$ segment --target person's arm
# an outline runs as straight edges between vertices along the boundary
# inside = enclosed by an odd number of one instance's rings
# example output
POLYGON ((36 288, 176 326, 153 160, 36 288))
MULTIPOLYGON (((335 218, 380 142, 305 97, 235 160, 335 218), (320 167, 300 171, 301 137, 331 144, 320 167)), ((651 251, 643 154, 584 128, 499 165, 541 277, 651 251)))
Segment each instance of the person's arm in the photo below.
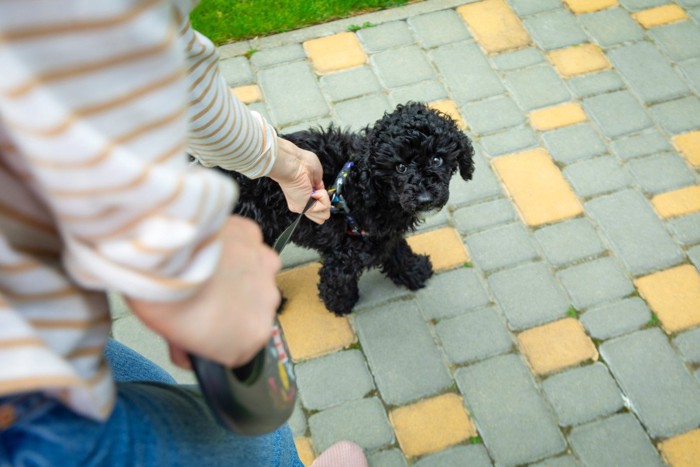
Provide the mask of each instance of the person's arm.
POLYGON ((290 209, 295 212, 301 212, 309 197, 313 196, 319 202, 307 212, 307 217, 320 224, 330 216, 330 202, 324 188, 322 167, 316 155, 278 137, 273 127, 259 114, 251 111, 231 93, 219 69, 219 54, 210 40, 193 30, 184 11, 177 10, 180 42, 185 53, 189 99, 188 111, 189 127, 188 150, 201 164, 209 167, 218 166, 241 173, 250 178, 268 176, 277 182, 283 190, 290 209))
POLYGON ((236 188, 217 172, 189 166, 186 155, 188 92, 185 63, 170 2, 114 2, 32 1, 17 0, 0 3, 0 127, 17 150, 3 154, 8 165, 22 169, 38 199, 50 209, 64 244, 63 263, 73 280, 85 288, 114 290, 129 297, 136 313, 173 343, 223 363, 237 362, 261 344, 260 332, 251 336, 246 325, 237 325, 236 312, 247 313, 269 335, 278 295, 273 282, 278 259, 262 242, 257 227, 241 226, 242 220, 228 220, 236 188), (144 305, 156 303, 171 313, 144 315, 144 305), (247 248, 235 248, 221 238, 242 242, 247 248), (222 250, 230 252, 225 261, 220 261, 222 250), (254 284, 260 291, 252 287, 239 288, 238 284, 254 284), (241 231, 229 234, 237 221, 241 231), (237 294, 229 293, 233 283, 237 294))

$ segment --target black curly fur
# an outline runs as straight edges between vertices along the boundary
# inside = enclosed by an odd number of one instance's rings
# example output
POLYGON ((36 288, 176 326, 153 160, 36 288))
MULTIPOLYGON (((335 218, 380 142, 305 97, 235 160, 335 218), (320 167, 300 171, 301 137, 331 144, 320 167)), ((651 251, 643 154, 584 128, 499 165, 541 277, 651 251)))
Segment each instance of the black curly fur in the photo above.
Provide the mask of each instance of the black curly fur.
MULTIPOLYGON (((419 103, 408 103, 385 115, 372 126, 356 133, 340 129, 332 125, 328 129, 315 128, 282 136, 298 146, 316 153, 323 166, 325 187, 330 188, 343 165, 349 160, 355 163, 348 176, 343 193, 353 215, 361 228, 370 233, 365 238, 346 234, 345 215, 334 215, 321 226, 303 218, 291 239, 294 243, 318 251, 323 263, 320 273, 319 293, 327 308, 338 315, 350 314, 359 297, 358 280, 364 270, 377 267, 395 283, 413 290, 421 289, 434 272, 427 256, 414 254, 403 236, 418 225, 421 213, 441 208, 448 202, 450 178, 458 169, 463 179, 470 180, 474 169, 472 147, 469 140, 449 116, 419 103), (406 167, 404 174, 397 171, 398 163, 406 167)), ((261 226, 266 243, 271 245, 277 237, 298 215, 288 211, 286 201, 278 185, 268 178, 253 180, 234 172, 227 172, 240 185, 240 199, 233 212, 254 219, 261 226)))

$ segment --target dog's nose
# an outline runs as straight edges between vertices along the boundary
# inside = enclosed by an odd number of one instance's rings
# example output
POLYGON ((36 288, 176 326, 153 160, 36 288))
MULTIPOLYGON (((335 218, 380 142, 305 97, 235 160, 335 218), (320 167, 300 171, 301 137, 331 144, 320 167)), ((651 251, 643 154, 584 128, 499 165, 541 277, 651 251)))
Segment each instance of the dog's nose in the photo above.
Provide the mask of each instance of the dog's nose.
POLYGON ((417 196, 416 201, 417 201, 419 205, 424 206, 428 205, 432 203, 434 198, 431 194, 427 192, 423 192, 417 196))

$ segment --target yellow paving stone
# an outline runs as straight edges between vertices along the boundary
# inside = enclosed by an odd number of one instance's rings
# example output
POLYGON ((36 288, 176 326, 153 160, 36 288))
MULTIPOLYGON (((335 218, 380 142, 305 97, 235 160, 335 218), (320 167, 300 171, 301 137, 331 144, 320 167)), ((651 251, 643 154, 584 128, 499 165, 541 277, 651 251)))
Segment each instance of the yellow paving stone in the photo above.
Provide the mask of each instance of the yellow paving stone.
POLYGON ((585 361, 598 359, 598 351, 590 338, 586 334, 582 325, 578 320, 571 318, 567 318, 527 330, 519 334, 517 338, 521 351, 525 356, 534 372, 540 375, 548 374, 580 363, 585 361))
POLYGON ((582 14, 589 13, 613 7, 618 5, 618 0, 564 0, 564 1, 571 11, 576 14, 582 14))
POLYGON ((318 296, 317 286, 320 263, 313 263, 308 265, 284 271, 278 275, 277 282, 287 300, 283 311, 278 317, 288 344, 290 352, 294 361, 299 361, 320 356, 345 348, 355 342, 356 338, 347 317, 338 317, 327 310, 318 296))
POLYGON ((247 85, 233 88, 233 91, 237 98, 243 102, 243 103, 248 104, 262 100, 262 96, 261 91, 258 85, 247 85))
POLYGON ((466 411, 461 397, 456 394, 446 394, 392 410, 389 416, 401 449, 406 457, 414 457, 439 451, 453 445, 464 441, 477 434, 476 429, 466 411))
POLYGON ((541 131, 545 131, 572 125, 586 121, 587 117, 579 103, 571 102, 552 107, 544 108, 532 111, 529 115, 530 124, 535 129, 541 131))
POLYGON ((508 50, 522 48, 530 44, 531 40, 529 35, 520 20, 510 8, 504 0, 485 0, 478 2, 458 7, 457 11, 466 23, 482 49, 489 54, 496 54, 508 50))
POLYGON ((463 130, 467 128, 467 125, 460 113, 456 105, 452 100, 447 99, 433 102, 429 104, 429 107, 442 112, 450 116, 457 124, 459 128, 463 130))
POLYGON ((686 264, 636 279, 634 282, 640 294, 660 320, 663 329, 670 334, 696 326, 700 324, 700 275, 693 265, 686 264))
POLYGON ((674 136, 672 140, 674 145, 681 154, 695 167, 700 167, 700 130, 694 131, 674 136))
POLYGON ((465 263, 470 261, 468 253, 458 232, 454 228, 447 227, 411 236, 406 240, 416 254, 428 254, 435 271, 441 271, 463 266, 465 263))
POLYGON ((700 459, 700 429, 696 429, 686 433, 670 438, 658 444, 658 447, 666 464, 672 467, 697 467, 700 459))
POLYGON ((652 203, 660 217, 665 219, 689 214, 700 210, 700 186, 697 185, 657 195, 652 198, 652 203))
POLYGON ((359 66, 367 62, 367 57, 360 44, 355 34, 350 32, 346 32, 304 42, 303 46, 317 73, 324 74, 359 66))
POLYGON ((600 48, 594 44, 586 43, 587 44, 578 45, 555 50, 548 53, 549 59, 560 75, 566 78, 611 68, 611 64, 600 48))
POLYGON ((514 201, 527 225, 535 226, 555 222, 578 216, 583 212, 580 202, 547 152, 543 148, 500 157, 493 160, 492 165, 503 182, 506 189, 514 201))
POLYGON ((647 9, 633 14, 633 17, 646 29, 662 25, 680 21, 687 20, 688 17, 685 11, 677 5, 664 5, 658 7, 647 9))
POLYGON ((312 446, 311 439, 306 437, 301 437, 293 439, 295 443, 298 453, 299 457, 304 466, 307 467, 311 465, 315 458, 314 452, 312 446))

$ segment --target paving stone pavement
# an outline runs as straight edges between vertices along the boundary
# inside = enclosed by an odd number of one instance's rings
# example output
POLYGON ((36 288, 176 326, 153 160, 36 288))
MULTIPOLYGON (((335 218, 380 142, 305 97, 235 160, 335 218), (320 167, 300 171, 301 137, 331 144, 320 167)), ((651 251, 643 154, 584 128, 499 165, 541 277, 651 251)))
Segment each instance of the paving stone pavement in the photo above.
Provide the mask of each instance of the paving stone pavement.
MULTIPOLYGON (((302 458, 308 463, 335 440, 351 439, 365 448, 371 466, 598 466, 700 465, 700 129, 700 4, 697 0, 428 0, 397 8, 220 47, 221 65, 228 84, 275 124, 282 133, 332 121, 359 130, 402 101, 423 100, 463 121, 477 151, 474 181, 453 180, 449 204, 417 231, 409 243, 432 257, 437 272, 426 288, 414 293, 398 287, 375 270, 364 275, 360 283, 361 301, 349 319, 332 318, 314 294, 318 255, 292 246, 282 255, 286 270, 280 284, 289 300, 282 321, 296 366, 301 395, 290 423, 302 458)), ((193 382, 192 375, 171 366, 163 345, 114 298, 114 335, 172 371, 180 382, 193 382)))

